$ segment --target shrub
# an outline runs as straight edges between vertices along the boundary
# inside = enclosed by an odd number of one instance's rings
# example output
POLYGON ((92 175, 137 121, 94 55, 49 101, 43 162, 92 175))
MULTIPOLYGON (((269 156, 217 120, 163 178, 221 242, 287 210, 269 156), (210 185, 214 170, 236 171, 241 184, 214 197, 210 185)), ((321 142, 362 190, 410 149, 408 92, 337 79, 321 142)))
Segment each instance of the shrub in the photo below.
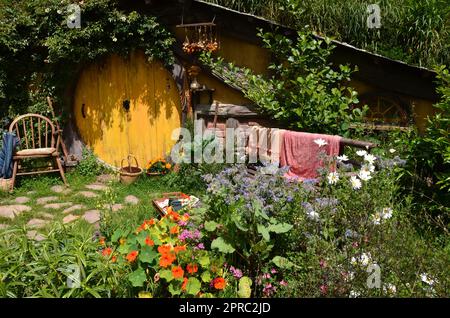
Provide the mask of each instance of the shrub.
POLYGON ((82 159, 77 166, 77 171, 83 176, 90 176, 88 177, 96 176, 106 171, 106 167, 101 164, 100 164, 98 160, 91 150, 84 148, 83 150, 82 159))

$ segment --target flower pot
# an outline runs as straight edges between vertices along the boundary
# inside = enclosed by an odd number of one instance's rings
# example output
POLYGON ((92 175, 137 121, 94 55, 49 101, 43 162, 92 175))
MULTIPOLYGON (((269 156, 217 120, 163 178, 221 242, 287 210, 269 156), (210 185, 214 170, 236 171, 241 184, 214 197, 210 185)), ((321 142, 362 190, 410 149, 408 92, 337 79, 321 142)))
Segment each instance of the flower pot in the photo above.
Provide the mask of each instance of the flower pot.
POLYGON ((2 179, 4 178, 0 179, 0 191, 4 191, 6 192, 11 190, 12 179, 2 179))

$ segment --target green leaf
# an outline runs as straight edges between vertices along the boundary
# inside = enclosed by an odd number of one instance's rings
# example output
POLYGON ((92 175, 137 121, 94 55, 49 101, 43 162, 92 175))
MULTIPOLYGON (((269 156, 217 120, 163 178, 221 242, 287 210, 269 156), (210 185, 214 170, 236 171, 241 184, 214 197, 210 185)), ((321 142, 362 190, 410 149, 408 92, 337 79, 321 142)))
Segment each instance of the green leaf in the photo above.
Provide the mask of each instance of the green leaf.
POLYGON ((271 232, 277 233, 278 234, 285 233, 292 229, 293 226, 287 223, 279 223, 277 224, 273 224, 268 227, 268 231, 271 232))
POLYGON ((139 233, 136 238, 137 238, 137 242, 142 246, 146 246, 145 241, 148 235, 148 233, 144 231, 143 231, 139 233))
POLYGON ((198 294, 200 290, 201 286, 201 285, 200 281, 196 278, 194 277, 190 277, 188 280, 186 287, 186 293, 194 296, 198 294))
POLYGON ((128 275, 128 278, 130 282, 131 282, 133 287, 142 287, 147 278, 146 275, 145 271, 141 268, 138 268, 138 269, 128 275))
POLYGON ((222 237, 217 237, 211 244, 211 249, 218 249, 220 252, 225 253, 233 253, 235 250, 235 248, 231 245, 226 242, 225 241, 222 237))
POLYGON ((250 298, 251 294, 251 291, 252 281, 249 277, 243 276, 239 281, 239 283, 238 288, 239 286, 238 292, 238 296, 242 298, 250 298))
POLYGON ((199 264, 204 268, 207 268, 209 266, 210 262, 209 256, 205 255, 206 256, 202 256, 199 260, 199 264))
POLYGON ((117 229, 113 234, 111 238, 112 243, 113 242, 117 242, 123 235, 123 230, 121 229, 117 229))
POLYGON ((144 246, 141 250, 140 256, 139 258, 141 262, 147 263, 151 264, 158 256, 158 253, 155 251, 149 246, 144 246))
POLYGON ((162 270, 158 273, 160 273, 160 278, 164 279, 168 282, 172 281, 173 279, 173 275, 171 270, 162 270))
POLYGON ((212 278, 210 272, 208 271, 206 271, 202 273, 201 278, 203 282, 208 283, 210 282, 212 278))
POLYGON ((205 230, 210 231, 208 232, 212 232, 215 231, 217 227, 219 224, 213 221, 208 221, 206 222, 205 222, 204 226, 205 230))
POLYGON ((263 236, 264 240, 269 241, 270 241, 270 235, 268 230, 265 226, 261 224, 257 224, 257 229, 258 233, 259 233, 263 236))
POLYGON ((296 265, 290 261, 289 260, 285 258, 280 256, 277 256, 273 258, 272 261, 277 267, 284 269, 289 269, 296 265))
POLYGON ((173 296, 180 295, 182 291, 180 281, 172 281, 169 285, 168 290, 171 294, 173 296))

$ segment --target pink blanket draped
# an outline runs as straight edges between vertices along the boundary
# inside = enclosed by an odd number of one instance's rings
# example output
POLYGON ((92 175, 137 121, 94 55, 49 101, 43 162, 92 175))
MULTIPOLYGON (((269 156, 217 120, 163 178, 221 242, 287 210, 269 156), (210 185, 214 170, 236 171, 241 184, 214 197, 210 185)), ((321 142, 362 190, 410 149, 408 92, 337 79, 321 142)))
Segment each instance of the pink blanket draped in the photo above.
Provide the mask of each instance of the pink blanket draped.
MULTIPOLYGON (((280 155, 280 163, 282 167, 289 166, 289 170, 284 176, 288 178, 298 178, 302 180, 309 179, 313 179, 318 178, 317 169, 323 166, 322 160, 319 157, 320 152, 325 151, 327 155, 335 156, 339 154, 341 137, 337 136, 317 134, 289 131, 285 131, 282 140, 280 155), (323 139, 327 144, 321 147, 313 141, 323 139)), ((335 167, 330 168, 334 171, 335 167)))

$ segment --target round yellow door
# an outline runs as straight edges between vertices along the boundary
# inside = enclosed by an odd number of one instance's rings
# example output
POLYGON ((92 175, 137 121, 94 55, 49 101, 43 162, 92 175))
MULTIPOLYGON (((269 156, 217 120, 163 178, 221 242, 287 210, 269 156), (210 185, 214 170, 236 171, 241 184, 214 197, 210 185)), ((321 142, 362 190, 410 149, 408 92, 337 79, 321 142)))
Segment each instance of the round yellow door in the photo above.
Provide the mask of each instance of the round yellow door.
POLYGON ((77 127, 82 139, 99 158, 108 164, 119 168, 122 160, 131 154, 137 158, 140 166, 144 167, 149 160, 168 154, 175 141, 171 139, 173 130, 181 126, 181 108, 180 96, 175 82, 171 75, 160 62, 148 63, 143 51, 135 51, 126 60, 116 55, 111 55, 101 63, 94 64, 84 69, 79 78, 75 93, 73 109, 77 127))

